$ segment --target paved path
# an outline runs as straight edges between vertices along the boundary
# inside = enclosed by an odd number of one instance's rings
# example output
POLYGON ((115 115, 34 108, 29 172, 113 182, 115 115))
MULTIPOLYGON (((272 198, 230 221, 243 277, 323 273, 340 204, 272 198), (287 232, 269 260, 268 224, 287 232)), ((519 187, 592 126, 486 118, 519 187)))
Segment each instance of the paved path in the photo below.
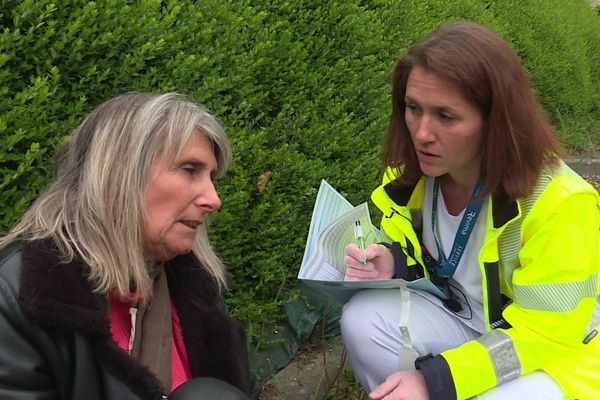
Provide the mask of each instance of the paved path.
MULTIPOLYGON (((581 175, 585 176, 594 175, 600 175, 600 154, 587 154, 589 155, 570 157, 565 159, 566 163, 574 170, 581 175)), ((597 0, 599 4, 600 4, 600 0, 597 0)))
POLYGON ((307 351, 304 351, 286 367, 279 372, 264 385, 260 400, 320 400, 324 398, 330 386, 342 372, 345 366, 343 356, 344 351, 341 338, 338 336, 324 340, 321 344, 316 344, 307 351))

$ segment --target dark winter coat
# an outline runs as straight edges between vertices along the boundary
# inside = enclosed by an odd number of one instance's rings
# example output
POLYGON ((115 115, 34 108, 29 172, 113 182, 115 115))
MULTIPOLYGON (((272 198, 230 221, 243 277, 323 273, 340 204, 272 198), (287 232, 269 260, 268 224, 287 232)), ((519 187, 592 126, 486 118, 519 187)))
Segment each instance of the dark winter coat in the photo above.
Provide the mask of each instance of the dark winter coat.
MULTIPOLYGON (((29 400, 55 399, 66 400, 148 400, 161 399, 165 392, 155 375, 118 347, 111 337, 108 316, 108 301, 106 296, 94 293, 86 279, 87 267, 80 262, 59 264, 55 249, 44 242, 15 244, 0 250, 0 399, 29 400)), ((213 377, 226 381, 248 393, 249 387, 249 366, 244 332, 240 324, 228 316, 212 279, 190 254, 177 257, 165 264, 170 292, 181 321, 184 340, 193 377, 213 377)))

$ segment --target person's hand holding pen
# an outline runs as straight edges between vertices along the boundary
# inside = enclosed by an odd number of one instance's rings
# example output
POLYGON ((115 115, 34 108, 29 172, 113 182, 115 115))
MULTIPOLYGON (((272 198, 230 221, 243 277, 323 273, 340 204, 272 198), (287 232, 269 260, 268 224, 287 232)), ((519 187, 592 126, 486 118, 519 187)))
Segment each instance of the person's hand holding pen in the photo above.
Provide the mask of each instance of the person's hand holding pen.
POLYGON ((392 254, 385 246, 378 244, 372 244, 366 247, 360 226, 360 222, 356 220, 355 227, 355 235, 357 243, 348 244, 345 248, 346 255, 344 261, 346 265, 345 281, 370 280, 381 280, 393 278, 394 270, 394 262, 392 254))

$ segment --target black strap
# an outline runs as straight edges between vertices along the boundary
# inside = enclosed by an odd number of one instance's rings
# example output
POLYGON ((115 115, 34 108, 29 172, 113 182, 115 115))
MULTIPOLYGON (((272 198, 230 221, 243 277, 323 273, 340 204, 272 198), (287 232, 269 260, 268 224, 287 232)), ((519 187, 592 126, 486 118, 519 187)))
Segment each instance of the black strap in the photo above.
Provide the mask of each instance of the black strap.
POLYGON ((414 248, 411 243, 407 240, 406 254, 399 242, 388 243, 382 242, 380 244, 388 248, 392 253, 394 260, 394 274, 392 279, 402 279, 408 281, 412 281, 424 277, 423 267, 418 262, 414 265, 408 266, 407 254, 412 258, 416 260, 414 253, 414 248))
POLYGON ((489 323, 492 328, 509 328, 510 326, 502 316, 503 310, 510 300, 501 294, 500 285, 498 262, 492 263, 484 263, 484 269, 486 276, 486 281, 488 300, 488 307, 489 323))

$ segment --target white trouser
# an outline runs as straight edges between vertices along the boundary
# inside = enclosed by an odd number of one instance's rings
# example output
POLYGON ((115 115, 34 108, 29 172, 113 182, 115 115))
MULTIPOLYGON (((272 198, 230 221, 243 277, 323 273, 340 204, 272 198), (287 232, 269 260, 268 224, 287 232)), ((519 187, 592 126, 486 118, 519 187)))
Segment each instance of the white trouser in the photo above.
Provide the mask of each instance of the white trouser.
MULTIPOLYGON (((417 292, 402 290, 379 290, 369 289, 357 293, 344 307, 340 323, 344 342, 352 369, 365 390, 370 392, 394 372, 407 369, 414 369, 414 361, 417 357, 430 353, 435 355, 479 337, 480 333, 472 329, 438 302, 431 300, 417 292), (402 328, 408 328, 408 336, 402 328)), ((560 388, 547 373, 534 372, 494 388, 478 396, 478 399, 490 400, 494 399, 529 400, 539 399, 550 400, 563 398, 560 388)))

